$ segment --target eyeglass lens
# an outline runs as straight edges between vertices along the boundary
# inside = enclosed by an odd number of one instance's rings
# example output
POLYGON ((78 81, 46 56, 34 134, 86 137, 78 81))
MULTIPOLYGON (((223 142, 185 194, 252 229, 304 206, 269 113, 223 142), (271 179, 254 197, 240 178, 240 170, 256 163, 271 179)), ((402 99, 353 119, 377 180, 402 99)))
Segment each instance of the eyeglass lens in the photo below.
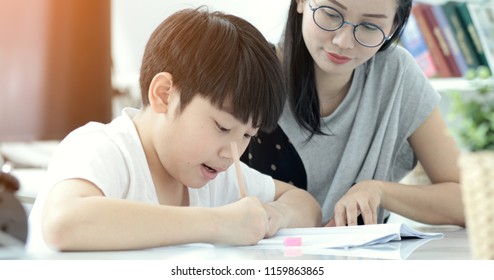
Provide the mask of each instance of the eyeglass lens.
POLYGON ((356 40, 361 44, 365 46, 372 47, 377 46, 382 43, 385 39, 385 35, 381 29, 376 25, 369 23, 361 23, 357 25, 352 24, 344 21, 342 15, 336 10, 330 7, 319 7, 314 10, 314 15, 313 17, 316 24, 321 28, 328 31, 334 31, 342 27, 346 23, 354 26, 354 35, 356 40))

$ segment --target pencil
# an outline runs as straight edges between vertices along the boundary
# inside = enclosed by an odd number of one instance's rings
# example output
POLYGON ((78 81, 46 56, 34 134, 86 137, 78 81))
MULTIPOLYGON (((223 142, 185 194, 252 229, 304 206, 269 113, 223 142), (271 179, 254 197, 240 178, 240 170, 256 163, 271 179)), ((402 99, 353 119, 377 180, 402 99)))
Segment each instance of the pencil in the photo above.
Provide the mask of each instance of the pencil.
POLYGON ((236 170, 236 172, 239 188, 240 193, 240 197, 243 198, 246 196, 244 182, 242 173, 240 165, 240 160, 238 152, 238 148, 236 142, 231 142, 231 150, 236 170))

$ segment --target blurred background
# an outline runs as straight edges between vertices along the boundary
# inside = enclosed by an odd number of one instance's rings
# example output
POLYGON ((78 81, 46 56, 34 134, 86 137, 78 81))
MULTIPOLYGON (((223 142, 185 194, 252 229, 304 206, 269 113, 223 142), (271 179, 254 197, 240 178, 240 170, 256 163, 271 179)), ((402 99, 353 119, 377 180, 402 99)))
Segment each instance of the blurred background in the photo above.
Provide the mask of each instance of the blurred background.
POLYGON ((0 0, 0 142, 44 140, 60 140, 70 131, 90 121, 109 122, 125 106, 139 106, 138 74, 144 47, 151 33, 167 16, 180 9, 207 5, 210 10, 219 10, 235 14, 252 22, 271 42, 277 42, 282 32, 284 19, 289 0, 253 1, 205 0, 149 0, 143 1, 121 0, 0 0))
POLYGON ((254 24, 271 42, 276 43, 281 37, 289 0, 259 0, 243 1, 221 0, 49 0, 0 0, 0 171, 12 174, 20 180, 20 189, 15 193, 28 212, 37 195, 38 189, 42 184, 51 157, 58 144, 69 132, 91 121, 107 123, 120 114, 123 106, 140 107, 140 94, 138 84, 140 64, 146 42, 158 24, 177 10, 207 5, 210 10, 219 10, 242 17, 254 24))

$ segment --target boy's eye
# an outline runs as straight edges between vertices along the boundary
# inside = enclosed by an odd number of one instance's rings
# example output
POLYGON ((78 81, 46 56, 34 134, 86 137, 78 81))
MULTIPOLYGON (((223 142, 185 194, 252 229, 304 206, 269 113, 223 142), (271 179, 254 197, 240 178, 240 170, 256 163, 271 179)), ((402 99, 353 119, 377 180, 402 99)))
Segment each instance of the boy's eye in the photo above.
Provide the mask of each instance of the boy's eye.
POLYGON ((229 129, 228 129, 222 126, 218 123, 216 123, 216 124, 218 128, 221 132, 228 132, 231 130, 229 129))
MULTIPOLYGON (((217 127, 219 131, 223 133, 227 133, 231 131, 231 129, 226 128, 221 125, 217 122, 215 122, 217 127)), ((250 140, 251 138, 256 136, 257 134, 257 133, 254 135, 250 135, 252 134, 245 133, 244 136, 244 138, 250 140)))

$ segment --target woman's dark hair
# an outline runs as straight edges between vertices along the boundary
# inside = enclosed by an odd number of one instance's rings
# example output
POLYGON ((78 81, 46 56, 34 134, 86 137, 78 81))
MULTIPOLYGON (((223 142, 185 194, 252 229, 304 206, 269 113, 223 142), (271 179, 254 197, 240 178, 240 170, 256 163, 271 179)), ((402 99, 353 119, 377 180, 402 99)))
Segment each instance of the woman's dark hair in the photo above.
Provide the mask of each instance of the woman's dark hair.
POLYGON ((251 117, 254 126, 266 132, 274 129, 281 114, 286 100, 286 91, 280 62, 271 46, 263 36, 253 25, 238 17, 220 12, 208 12, 204 6, 197 9, 188 9, 177 12, 160 24, 152 34, 146 46, 142 61, 140 76, 140 83, 143 106, 149 105, 148 94, 150 84, 154 76, 161 72, 168 72, 172 74, 174 84, 180 91, 181 111, 185 108, 195 96, 199 95, 211 101, 213 105, 222 109, 226 101, 231 101, 233 116, 246 124, 251 117))
MULTIPOLYGON (((320 106, 314 79, 314 62, 305 44, 302 34, 302 19, 303 15, 297 12, 297 0, 292 0, 290 5, 282 43, 283 59, 283 66, 287 87, 290 107, 298 124, 302 127, 310 132, 309 140, 314 134, 324 135, 321 129, 320 106)), ((379 52, 383 51, 388 48, 399 39, 408 20, 411 10, 412 0, 396 0, 398 4, 394 21, 394 31, 391 37, 380 47, 379 52)))

